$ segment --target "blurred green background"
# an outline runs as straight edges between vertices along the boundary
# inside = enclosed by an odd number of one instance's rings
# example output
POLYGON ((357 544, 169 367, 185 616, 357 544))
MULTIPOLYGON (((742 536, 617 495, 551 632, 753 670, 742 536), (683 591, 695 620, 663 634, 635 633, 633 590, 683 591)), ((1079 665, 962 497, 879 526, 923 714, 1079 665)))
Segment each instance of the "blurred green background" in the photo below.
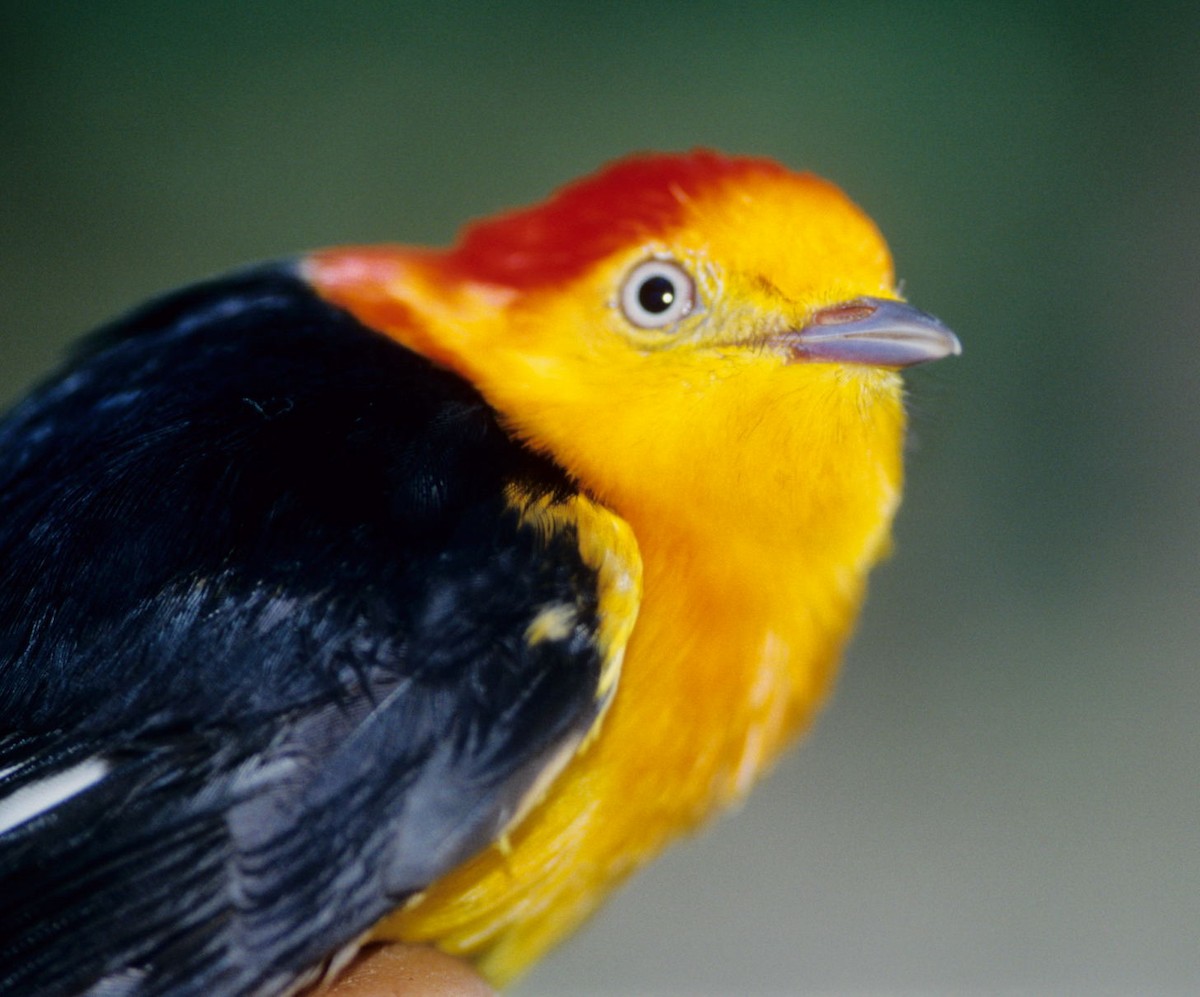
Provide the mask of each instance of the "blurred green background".
POLYGON ((540 198, 557 185, 633 149, 705 146, 773 156, 838 180, 890 237, 909 296, 960 332, 966 355, 913 374, 914 444, 895 557, 879 572, 836 699, 805 748, 789 758, 742 811, 655 865, 519 988, 522 995, 626 993, 1163 992, 1200 988, 1200 75, 1200 6, 1039 3, 314 4, 294 2, 5 4, 0 9, 0 301, 0 394, 6 402, 52 365, 75 335, 154 293, 243 262, 346 241, 448 242, 464 219, 540 198))

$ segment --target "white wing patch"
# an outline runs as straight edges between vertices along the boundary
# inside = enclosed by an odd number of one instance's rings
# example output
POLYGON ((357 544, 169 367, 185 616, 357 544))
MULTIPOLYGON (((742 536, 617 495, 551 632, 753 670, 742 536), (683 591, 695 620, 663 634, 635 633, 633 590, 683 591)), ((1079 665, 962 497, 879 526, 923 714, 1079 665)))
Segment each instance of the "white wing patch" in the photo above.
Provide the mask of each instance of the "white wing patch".
POLYGON ((0 800, 0 834, 58 806, 102 780, 111 770, 111 764, 102 758, 91 758, 62 771, 56 772, 31 784, 22 786, 0 800))

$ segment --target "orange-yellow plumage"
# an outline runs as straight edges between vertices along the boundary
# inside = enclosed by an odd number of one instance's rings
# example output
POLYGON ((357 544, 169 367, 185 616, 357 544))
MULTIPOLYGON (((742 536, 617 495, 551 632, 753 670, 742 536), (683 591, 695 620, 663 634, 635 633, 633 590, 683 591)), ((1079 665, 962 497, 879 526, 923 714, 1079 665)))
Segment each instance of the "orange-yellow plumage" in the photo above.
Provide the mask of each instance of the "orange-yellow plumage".
POLYGON ((546 205, 480 224, 445 254, 399 248, 329 252, 309 261, 309 278, 327 297, 474 383, 516 435, 555 458, 591 499, 582 542, 611 555, 601 611, 623 621, 610 638, 617 692, 599 728, 503 842, 456 870, 378 928, 378 936, 427 941, 472 958, 496 982, 511 979, 594 908, 608 890, 676 835, 743 794, 822 703, 863 595, 866 574, 885 549, 900 494, 904 417, 897 363, 811 361, 796 331, 842 320, 830 309, 842 302, 896 299, 890 254, 872 222, 835 187, 765 161, 696 154, 630 160, 561 193, 546 205), (622 284, 640 263, 658 259, 691 275, 695 304, 666 328, 639 328, 622 309, 622 284))

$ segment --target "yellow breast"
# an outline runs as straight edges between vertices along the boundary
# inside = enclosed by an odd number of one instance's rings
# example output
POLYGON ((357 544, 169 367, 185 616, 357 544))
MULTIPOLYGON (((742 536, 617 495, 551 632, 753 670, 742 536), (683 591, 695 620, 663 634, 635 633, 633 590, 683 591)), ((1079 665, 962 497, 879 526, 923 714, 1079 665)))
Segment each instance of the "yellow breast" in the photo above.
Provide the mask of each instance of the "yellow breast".
MULTIPOLYGON (((812 716, 828 692, 835 665, 857 609, 868 569, 883 551, 899 491, 899 464, 892 448, 852 446, 829 468, 795 462, 794 475, 824 474, 836 514, 825 527, 791 495, 800 483, 778 479, 747 481, 734 502, 694 494, 692 514, 665 515, 656 503, 625 508, 644 563, 644 594, 614 700, 596 736, 574 758, 543 799, 507 837, 431 887, 419 898, 379 926, 377 937, 429 942, 473 960, 491 981, 502 985, 519 974, 593 911, 613 886, 710 813, 741 797, 812 716)), ((903 422, 897 392, 883 384, 883 403, 868 407, 862 434, 899 434, 903 422)), ((762 462, 750 443, 730 472, 762 462)))

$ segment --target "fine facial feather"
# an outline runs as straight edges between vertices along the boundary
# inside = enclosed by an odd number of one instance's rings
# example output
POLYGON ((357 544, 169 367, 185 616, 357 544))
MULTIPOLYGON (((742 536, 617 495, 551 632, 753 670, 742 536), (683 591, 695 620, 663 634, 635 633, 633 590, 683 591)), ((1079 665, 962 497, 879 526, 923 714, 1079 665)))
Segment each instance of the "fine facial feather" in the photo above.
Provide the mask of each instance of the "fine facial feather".
POLYGON ((0 648, 0 802, 59 787, 58 804, 27 808, 0 837, 0 994, 76 994, 94 986, 137 995, 281 993, 413 892, 497 837, 549 765, 592 728, 608 696, 600 691, 607 653, 600 648, 597 579, 569 513, 550 532, 527 524, 511 499, 513 484, 551 508, 574 501, 572 485, 553 466, 508 440, 473 390, 320 301, 283 267, 202 285, 151 305, 107 330, 0 426, 0 648), (572 625, 531 642, 528 630, 547 606, 572 606, 572 625), (94 775, 71 793, 62 780, 81 772, 94 775))

